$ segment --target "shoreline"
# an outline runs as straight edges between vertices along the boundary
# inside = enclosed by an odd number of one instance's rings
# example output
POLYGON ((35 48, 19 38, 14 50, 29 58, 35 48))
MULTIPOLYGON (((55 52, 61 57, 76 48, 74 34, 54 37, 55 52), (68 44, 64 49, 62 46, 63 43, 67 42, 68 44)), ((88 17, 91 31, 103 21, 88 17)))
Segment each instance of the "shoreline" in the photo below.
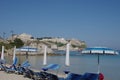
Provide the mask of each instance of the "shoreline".
MULTIPOLYGON (((64 56, 66 54, 60 54, 59 54, 50 53, 46 55, 50 56, 64 56)), ((28 54, 27 56, 43 56, 45 54, 28 54)), ((27 55, 25 54, 16 54, 16 56, 25 56, 27 55)), ((9 55, 4 55, 7 56, 14 56, 11 54, 7 54, 9 55)))

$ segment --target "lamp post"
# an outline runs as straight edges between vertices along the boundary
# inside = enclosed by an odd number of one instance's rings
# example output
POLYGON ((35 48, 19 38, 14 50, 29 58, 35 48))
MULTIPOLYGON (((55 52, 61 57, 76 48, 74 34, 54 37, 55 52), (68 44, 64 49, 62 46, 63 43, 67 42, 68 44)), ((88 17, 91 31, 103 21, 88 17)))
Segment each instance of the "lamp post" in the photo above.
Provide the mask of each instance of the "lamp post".
POLYGON ((7 33, 3 32, 3 39, 5 42, 5 34, 7 33))
POLYGON ((14 31, 13 30, 9 31, 11 32, 12 39, 13 41, 13 35, 14 31))

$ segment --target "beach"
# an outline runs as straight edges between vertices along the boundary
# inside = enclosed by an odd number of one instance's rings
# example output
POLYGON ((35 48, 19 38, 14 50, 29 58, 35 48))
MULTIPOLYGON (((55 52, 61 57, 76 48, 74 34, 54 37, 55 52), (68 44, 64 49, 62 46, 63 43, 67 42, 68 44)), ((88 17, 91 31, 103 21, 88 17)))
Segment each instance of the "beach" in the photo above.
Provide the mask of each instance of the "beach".
MULTIPOLYGON (((4 71, 0 71, 0 80, 32 80, 29 78, 23 76, 25 75, 20 75, 13 73, 7 73, 4 71)), ((66 75, 59 73, 60 74, 56 74, 55 72, 48 71, 48 73, 51 73, 56 75, 60 78, 64 78, 65 76, 66 75)), ((35 72, 39 72, 39 71, 35 69, 30 69, 33 70, 35 72)))
MULTIPOLYGON (((3 71, 0 71, 0 80, 32 80, 30 78, 26 78, 22 75, 18 75, 14 73, 7 73, 3 71)), ((58 74, 56 75, 62 78, 66 76, 62 74, 61 74, 58 74)), ((36 71, 36 70, 35 69, 35 71, 36 71)))
MULTIPOLYGON (((67 69, 68 71, 69 69, 71 73, 73 73, 82 74, 82 75, 87 72, 97 73, 97 56, 95 55, 73 55, 76 52, 71 52, 72 55, 70 56, 70 66, 68 67, 65 66, 65 58, 64 54, 63 56, 48 56, 47 59, 47 65, 53 63, 59 64, 60 65, 60 69, 59 69, 58 73, 64 75, 64 72, 63 71, 67 69)), ((120 79, 120 74, 119 67, 120 69, 120 64, 118 64, 120 60, 120 56, 118 55, 114 56, 110 55, 101 55, 100 58, 100 72, 104 74, 105 78, 105 80, 116 80, 120 79)), ((28 61, 30 62, 32 70, 33 69, 37 69, 35 70, 39 71, 44 67, 43 62, 43 56, 28 56, 28 61)), ((21 63, 26 60, 26 57, 24 56, 17 56, 19 60, 20 64, 21 63)), ((11 64, 12 60, 11 62, 11 58, 10 56, 6 56, 6 62, 10 64, 11 64)), ((56 70, 52 71, 56 73, 57 72, 56 70)))
POLYGON ((19 75, 12 73, 7 73, 3 71, 0 71, 0 80, 31 80, 28 78, 24 78, 23 75, 19 75))

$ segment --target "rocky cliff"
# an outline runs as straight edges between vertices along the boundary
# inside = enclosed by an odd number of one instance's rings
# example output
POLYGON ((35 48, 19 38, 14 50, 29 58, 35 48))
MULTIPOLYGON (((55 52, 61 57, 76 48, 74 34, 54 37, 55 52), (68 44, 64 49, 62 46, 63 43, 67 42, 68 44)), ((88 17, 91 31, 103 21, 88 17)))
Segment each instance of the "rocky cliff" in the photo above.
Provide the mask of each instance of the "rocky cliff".
POLYGON ((19 35, 15 35, 9 38, 9 40, 14 40, 15 38, 19 38, 20 39, 24 42, 24 46, 29 46, 34 48, 38 48, 39 51, 38 54, 42 54, 44 49, 45 44, 48 48, 47 51, 47 53, 54 53, 54 50, 65 50, 66 48, 66 44, 68 43, 72 44, 70 46, 70 50, 79 50, 86 47, 86 43, 83 41, 76 39, 68 39, 70 40, 63 38, 56 38, 58 37, 55 38, 51 37, 47 37, 37 38, 31 37, 33 36, 25 33, 19 35))

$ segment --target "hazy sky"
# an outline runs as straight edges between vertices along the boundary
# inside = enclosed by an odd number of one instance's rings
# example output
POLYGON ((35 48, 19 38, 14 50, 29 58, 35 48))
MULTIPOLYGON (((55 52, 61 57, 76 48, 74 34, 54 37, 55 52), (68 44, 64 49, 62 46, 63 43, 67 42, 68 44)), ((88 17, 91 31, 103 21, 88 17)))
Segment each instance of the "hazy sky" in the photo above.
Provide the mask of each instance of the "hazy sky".
POLYGON ((102 46, 120 49, 120 0, 0 0, 0 35, 3 36, 3 32, 5 32, 7 37, 11 34, 10 31, 13 30, 15 34, 27 33, 32 35, 35 37, 46 37, 44 36, 53 37, 63 37, 67 39, 74 38, 76 38, 85 41, 89 47, 96 46, 102 46))

